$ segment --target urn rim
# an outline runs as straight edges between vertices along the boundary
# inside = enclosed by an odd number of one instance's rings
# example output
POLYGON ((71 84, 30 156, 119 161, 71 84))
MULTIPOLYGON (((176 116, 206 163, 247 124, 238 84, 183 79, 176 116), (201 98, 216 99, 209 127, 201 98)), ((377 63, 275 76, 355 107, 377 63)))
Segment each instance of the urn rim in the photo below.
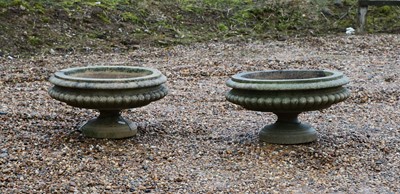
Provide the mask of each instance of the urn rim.
POLYGON ((263 71, 258 71, 244 72, 233 75, 226 83, 227 86, 234 89, 257 90, 267 91, 272 90, 298 90, 321 89, 335 87, 339 87, 348 83, 349 83, 349 79, 341 72, 332 70, 265 70, 263 71), (283 78, 276 75, 292 74, 290 78, 283 78), (300 75, 307 75, 303 78, 296 78, 293 74, 300 75), (259 78, 263 76, 268 77, 269 74, 272 78, 259 78))
POLYGON ((166 82, 166 77, 158 70, 153 68, 136 66, 86 66, 84 67, 75 67, 63 69, 54 73, 49 80, 52 83, 57 86, 74 88, 91 89, 128 89, 150 87, 160 85, 166 82), (89 76, 86 77, 82 75, 87 72, 96 73, 107 72, 105 71, 113 72, 117 76, 119 72, 121 73, 125 73, 125 75, 112 77, 112 76, 106 77, 108 76, 103 77, 89 76))

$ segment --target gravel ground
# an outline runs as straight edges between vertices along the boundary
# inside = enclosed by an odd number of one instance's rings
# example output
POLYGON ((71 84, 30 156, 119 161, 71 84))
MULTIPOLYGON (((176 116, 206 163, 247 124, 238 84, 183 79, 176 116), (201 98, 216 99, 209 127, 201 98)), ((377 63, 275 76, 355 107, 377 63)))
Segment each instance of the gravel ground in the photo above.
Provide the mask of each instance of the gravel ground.
POLYGON ((87 193, 117 193, 122 192, 145 193, 367 193, 400 193, 400 54, 400 35, 367 35, 363 36, 351 36, 295 38, 282 42, 270 40, 247 43, 212 42, 165 48, 142 48, 130 53, 109 53, 53 55, 21 59, 0 58, 0 128, 0 190, 5 193, 64 193, 68 192, 87 193), (262 144, 258 140, 257 135, 260 128, 276 119, 272 113, 248 111, 225 100, 224 93, 230 89, 224 85, 229 76, 240 72, 267 69, 329 69, 342 71, 352 80, 348 87, 353 95, 347 100, 324 110, 303 113, 299 119, 312 125, 319 131, 318 141, 309 144, 293 145, 262 144), (158 68, 167 76, 170 94, 163 99, 141 108, 123 111, 123 116, 139 123, 139 134, 135 137, 122 140, 93 139, 83 137, 78 130, 80 125, 96 115, 96 111, 71 107, 50 98, 46 91, 51 85, 47 80, 52 73, 63 68, 99 64, 120 64, 158 68))

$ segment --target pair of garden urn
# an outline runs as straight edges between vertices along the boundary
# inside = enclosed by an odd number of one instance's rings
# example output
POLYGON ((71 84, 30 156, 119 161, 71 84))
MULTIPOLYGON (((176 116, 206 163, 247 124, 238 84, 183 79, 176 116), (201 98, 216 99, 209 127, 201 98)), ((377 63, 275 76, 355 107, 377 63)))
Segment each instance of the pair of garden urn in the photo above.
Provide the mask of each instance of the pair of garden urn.
MULTIPOLYGON (((266 112, 272 112, 279 117, 274 124, 266 125, 259 133, 260 140, 267 143, 286 144, 295 144, 311 142, 317 139, 316 130, 309 125, 301 123, 298 119, 298 115, 302 112, 324 109, 349 97, 350 92, 343 86, 349 82, 348 78, 340 72, 327 70, 275 70, 271 71, 261 71, 240 73, 232 76, 226 83, 228 87, 233 88, 225 94, 228 101, 250 110, 266 112)), ((55 73, 49 80, 54 86, 49 89, 50 96, 69 105, 82 108, 97 109, 101 113, 98 117, 88 121, 80 129, 86 137, 120 139, 133 136, 138 132, 135 123, 124 118, 120 114, 121 110, 125 109, 141 107, 166 96, 168 92, 166 85, 167 78, 159 71, 153 68, 126 66, 89 66, 64 69, 55 73)))

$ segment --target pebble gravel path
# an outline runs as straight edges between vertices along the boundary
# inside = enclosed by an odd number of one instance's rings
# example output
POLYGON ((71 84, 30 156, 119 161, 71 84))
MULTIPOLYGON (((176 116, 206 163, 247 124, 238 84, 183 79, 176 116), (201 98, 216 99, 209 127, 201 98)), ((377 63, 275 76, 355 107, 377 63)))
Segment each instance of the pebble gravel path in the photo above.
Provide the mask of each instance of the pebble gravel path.
POLYGON ((381 35, 288 38, 286 41, 218 42, 199 43, 162 48, 140 48, 130 53, 49 54, 24 59, 8 57, 0 58, 0 193, 216 193, 400 193, 400 35, 381 35), (328 69, 341 71, 349 77, 352 82, 346 86, 353 92, 350 98, 325 110, 302 113, 300 119, 313 125, 318 130, 318 140, 312 143, 297 145, 283 145, 265 144, 258 142, 258 132, 264 125, 274 122, 276 118, 272 113, 249 111, 226 101, 224 95, 229 89, 224 83, 230 76, 239 72, 277 69, 328 69), (83 137, 78 129, 84 122, 98 114, 95 110, 74 108, 51 98, 46 92, 51 85, 48 81, 49 76, 56 71, 64 68, 91 65, 116 65, 121 63, 132 66, 143 66, 157 68, 168 77, 169 96, 144 107, 123 111, 124 116, 139 124, 139 132, 136 137, 120 140, 94 139, 83 137))

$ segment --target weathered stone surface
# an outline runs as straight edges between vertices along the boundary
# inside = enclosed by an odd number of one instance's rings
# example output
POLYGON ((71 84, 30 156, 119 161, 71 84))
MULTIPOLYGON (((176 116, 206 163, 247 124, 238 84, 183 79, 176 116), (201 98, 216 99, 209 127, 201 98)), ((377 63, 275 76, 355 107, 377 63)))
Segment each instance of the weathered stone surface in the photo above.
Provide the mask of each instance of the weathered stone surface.
POLYGON ((289 144, 305 143, 316 140, 316 131, 310 126, 300 123, 297 118, 300 113, 306 111, 318 110, 327 108, 333 104, 340 102, 346 99, 350 96, 350 92, 342 86, 348 83, 349 79, 340 72, 325 70, 281 70, 277 71, 264 71, 240 73, 233 76, 225 83, 233 89, 226 94, 226 99, 231 102, 250 110, 268 112, 273 112, 278 116, 278 120, 275 124, 265 126, 260 133, 260 140, 270 143, 289 144))
POLYGON ((81 129, 86 136, 98 138, 123 138, 132 136, 137 133, 136 125, 129 121, 122 118, 119 112, 123 109, 134 108, 144 106, 152 102, 160 99, 167 95, 168 89, 164 84, 167 78, 157 70, 143 67, 113 66, 90 66, 88 67, 82 67, 65 69, 55 73, 49 80, 55 85, 49 91, 50 96, 69 105, 82 108, 97 109, 100 111, 100 116, 86 123, 81 129))

